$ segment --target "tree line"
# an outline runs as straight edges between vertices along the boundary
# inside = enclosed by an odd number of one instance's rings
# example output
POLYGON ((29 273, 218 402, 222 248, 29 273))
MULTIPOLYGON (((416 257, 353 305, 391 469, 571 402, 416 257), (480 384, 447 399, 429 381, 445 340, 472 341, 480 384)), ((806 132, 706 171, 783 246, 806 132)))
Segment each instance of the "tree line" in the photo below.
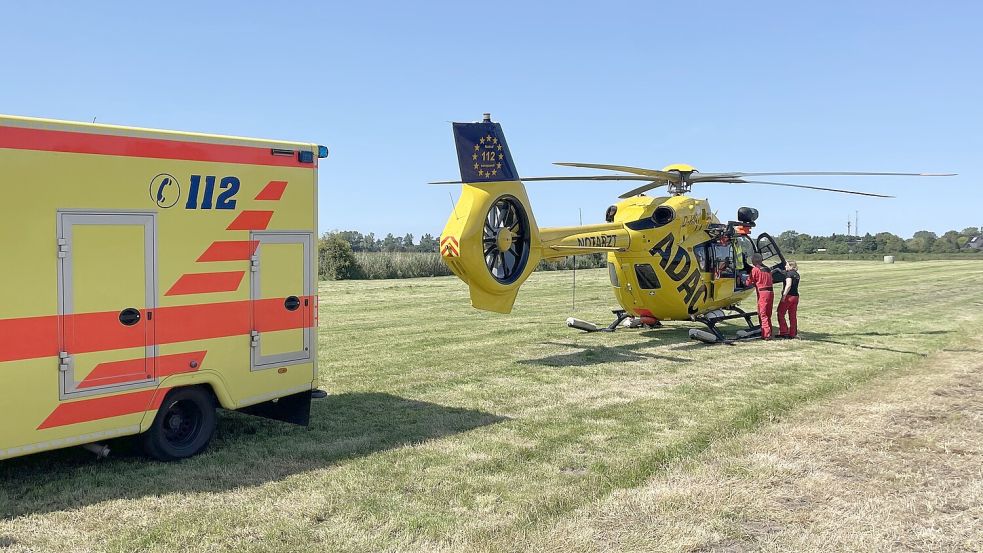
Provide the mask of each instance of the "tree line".
POLYGON ((983 228, 968 227, 960 231, 950 230, 940 236, 933 232, 923 230, 906 239, 888 232, 855 236, 835 233, 829 236, 815 236, 790 230, 780 233, 776 239, 782 251, 791 254, 813 254, 818 253, 835 254, 889 254, 912 253, 928 254, 977 253, 983 251, 980 244, 983 228))
MULTIPOLYGON (((981 251, 979 245, 971 241, 983 233, 983 228, 967 227, 961 231, 951 230, 940 235, 930 231, 919 231, 907 239, 888 232, 859 235, 833 234, 828 236, 812 235, 791 230, 784 231, 776 237, 782 250, 791 254, 850 254, 879 253, 890 254, 907 253, 942 254, 981 251)), ((364 234, 356 230, 326 232, 322 239, 334 239, 347 242, 352 252, 423 252, 432 253, 438 251, 440 239, 427 232, 416 242, 411 232, 399 237, 389 233, 380 239, 373 233, 364 234)))
POLYGON ((357 231, 348 230, 325 233, 324 239, 331 235, 335 235, 349 244, 353 252, 438 252, 439 240, 429 233, 424 234, 417 243, 414 243, 414 236, 410 233, 400 236, 394 236, 391 232, 382 238, 377 238, 374 233, 363 234, 357 231))
MULTIPOLYGON (((417 243, 412 234, 394 236, 391 232, 382 238, 376 238, 375 234, 348 230, 325 232, 319 241, 319 264, 320 278, 330 280, 378 278, 399 278, 449 275, 450 271, 441 261, 438 254, 439 240, 427 232, 417 243)), ((927 254, 930 259, 939 254, 980 253, 983 259, 983 228, 969 227, 960 231, 948 231, 940 236, 931 231, 919 231, 907 239, 885 232, 860 236, 841 235, 815 236, 790 230, 783 232, 775 238, 785 254, 798 256, 814 254, 819 256, 897 254, 917 254, 921 257, 927 254)), ((541 261, 538 270, 559 270, 577 268, 603 267, 606 263, 606 254, 601 253, 562 259, 541 261)))

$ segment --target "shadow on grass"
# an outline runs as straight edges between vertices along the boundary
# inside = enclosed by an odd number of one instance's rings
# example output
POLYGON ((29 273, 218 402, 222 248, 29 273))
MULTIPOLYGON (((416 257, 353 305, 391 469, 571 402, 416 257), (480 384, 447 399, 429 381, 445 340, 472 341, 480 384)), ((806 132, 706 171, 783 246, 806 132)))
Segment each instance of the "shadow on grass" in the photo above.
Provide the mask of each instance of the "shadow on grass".
MULTIPOLYGON (((517 362, 526 365, 535 365, 553 367, 572 367, 598 365, 598 364, 628 362, 644 360, 658 360, 676 363, 683 363, 693 361, 689 358, 643 352, 638 350, 654 346, 651 340, 644 340, 640 339, 639 343, 614 346, 556 342, 544 342, 543 345, 550 345, 573 349, 571 352, 552 355, 536 359, 521 360, 517 362)), ((683 340, 673 340, 668 342, 660 342, 658 344, 677 343, 683 340)), ((647 333, 640 333, 640 336, 647 337, 647 333)))
MULTIPOLYGON (((108 460, 98 461, 88 452, 75 448, 42 453, 0 462, 0 520, 26 514, 71 509, 108 500, 191 492, 216 492, 257 485, 340 464, 344 461, 403 446, 421 443, 501 422, 507 418, 476 410, 448 407, 381 393, 347 393, 312 402, 311 426, 304 428, 233 412, 222 411, 215 439, 204 454, 177 463, 162 463, 149 460, 135 453, 129 442, 117 441, 112 444, 114 453, 108 460)), ((302 479, 297 479, 297 486, 307 485, 302 479)))
POLYGON ((934 330, 935 331, 899 332, 894 333, 874 331, 866 332, 855 332, 836 334, 817 332, 799 332, 800 338, 810 341, 827 343, 869 350, 883 351, 927 357, 928 353, 901 349, 878 345, 848 342, 843 338, 872 336, 885 337, 897 337, 909 335, 940 335, 949 334, 953 331, 943 330, 934 330))

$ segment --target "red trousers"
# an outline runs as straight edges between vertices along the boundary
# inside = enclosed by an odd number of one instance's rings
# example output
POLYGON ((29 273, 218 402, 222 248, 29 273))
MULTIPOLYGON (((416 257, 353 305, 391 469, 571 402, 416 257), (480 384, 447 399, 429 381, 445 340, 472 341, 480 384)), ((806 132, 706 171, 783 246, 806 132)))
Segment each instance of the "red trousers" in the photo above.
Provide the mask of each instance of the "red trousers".
POLYGON ((757 306, 762 336, 763 339, 771 339, 772 335, 771 315, 773 307, 773 291, 758 291, 758 301, 757 306))
POLYGON ((779 330, 779 334, 783 336, 796 337, 797 333, 797 308, 799 301, 799 296, 786 296, 780 301, 778 306, 779 330), (788 324, 785 319, 787 313, 788 324))

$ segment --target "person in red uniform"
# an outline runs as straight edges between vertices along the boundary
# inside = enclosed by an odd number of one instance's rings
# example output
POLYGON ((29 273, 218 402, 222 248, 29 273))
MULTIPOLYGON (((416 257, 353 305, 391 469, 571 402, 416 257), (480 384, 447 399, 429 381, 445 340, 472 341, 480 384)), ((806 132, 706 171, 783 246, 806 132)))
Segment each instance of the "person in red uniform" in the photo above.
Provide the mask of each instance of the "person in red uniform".
POLYGON ((800 277, 797 271, 797 263, 789 260, 786 264, 786 276, 781 299, 778 306, 777 312, 779 320, 779 338, 797 338, 797 308, 799 300, 799 295, 798 288, 800 277), (786 314, 788 318, 788 322, 786 325, 786 314))
POLYGON ((762 339, 769 341, 772 337, 771 313, 772 311, 774 298, 773 293, 773 279, 770 270, 763 265, 763 259, 761 254, 756 253, 751 256, 752 265, 754 265, 747 279, 746 285, 755 287, 757 294, 757 306, 761 330, 762 339))

